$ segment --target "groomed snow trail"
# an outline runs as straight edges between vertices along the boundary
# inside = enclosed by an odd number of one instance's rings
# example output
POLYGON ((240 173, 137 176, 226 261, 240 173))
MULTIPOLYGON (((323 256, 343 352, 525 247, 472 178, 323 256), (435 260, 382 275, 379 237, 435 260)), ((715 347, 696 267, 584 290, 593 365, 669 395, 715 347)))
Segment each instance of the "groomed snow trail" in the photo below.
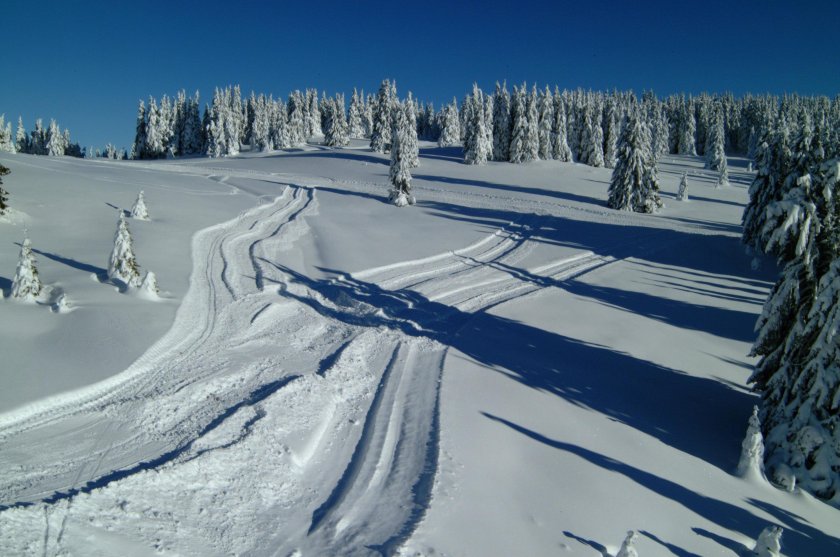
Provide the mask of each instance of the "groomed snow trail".
POLYGON ((278 256, 309 230, 305 219, 318 213, 316 188, 287 185, 279 198, 196 235, 193 242, 194 269, 189 288, 170 332, 124 373, 100 384, 23 408, 0 419, 0 553, 55 554, 77 546, 92 534, 102 541, 101 555, 127 543, 189 555, 238 553, 322 555, 392 554, 411 534, 429 506, 438 458, 439 388, 447 347, 476 313, 615 261, 639 237, 617 241, 606 257, 586 250, 526 270, 522 264, 535 247, 536 214, 526 214, 470 246, 433 256, 320 280, 311 279, 279 263, 278 256))

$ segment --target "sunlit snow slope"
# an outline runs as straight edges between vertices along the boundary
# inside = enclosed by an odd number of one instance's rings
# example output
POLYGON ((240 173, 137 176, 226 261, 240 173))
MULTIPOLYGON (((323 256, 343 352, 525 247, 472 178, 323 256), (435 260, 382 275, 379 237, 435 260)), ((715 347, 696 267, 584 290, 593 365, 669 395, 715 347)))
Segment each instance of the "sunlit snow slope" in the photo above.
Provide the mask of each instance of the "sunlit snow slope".
POLYGON ((765 525, 780 524, 785 555, 840 554, 840 511, 806 496, 742 480, 733 474, 748 416, 757 399, 745 386, 754 321, 776 272, 770 262, 754 272, 738 241, 740 216, 750 178, 741 160, 731 159, 732 187, 717 189, 697 158, 666 157, 659 168, 666 208, 655 216, 610 212, 604 203, 610 170, 565 163, 462 165, 458 150, 425 147, 415 177, 417 207, 398 209, 387 204, 387 159, 358 145, 345 151, 320 148, 216 160, 109 162, 2 155, 16 218, 0 224, 0 287, 8 289, 23 232, 28 226, 44 282, 66 293, 74 311, 62 313, 9 300, 0 303, 3 396, 0 407, 0 555, 555 555, 614 555, 627 530, 639 530, 638 551, 644 555, 737 555, 747 553, 765 525), (166 293, 161 304, 118 291, 100 281, 119 209, 127 206, 142 188, 153 220, 131 222, 139 264, 156 273, 166 293), (681 172, 689 171, 689 203, 676 202, 673 196, 681 172))

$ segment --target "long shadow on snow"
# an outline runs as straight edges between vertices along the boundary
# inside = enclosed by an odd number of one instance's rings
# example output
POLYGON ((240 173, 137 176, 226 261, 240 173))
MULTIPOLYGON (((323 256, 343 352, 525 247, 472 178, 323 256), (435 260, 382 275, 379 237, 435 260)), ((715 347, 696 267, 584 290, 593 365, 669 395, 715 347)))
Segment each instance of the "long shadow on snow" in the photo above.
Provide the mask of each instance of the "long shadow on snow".
POLYGON ((338 149, 333 150, 315 151, 303 151, 298 153, 278 155, 285 159, 300 158, 329 158, 356 161, 370 164, 385 165, 390 165, 390 158, 386 155, 374 156, 373 154, 367 155, 354 151, 346 151, 338 149))
MULTIPOLYGON (((531 240, 548 244, 590 250, 597 254, 619 258, 634 257, 655 263, 694 270, 704 274, 714 274, 748 280, 758 279, 769 287, 776 279, 775 269, 751 270, 750 259, 744 255, 744 250, 738 237, 715 234, 698 234, 672 229, 571 219, 552 215, 535 214, 527 216, 532 229, 531 240)), ((510 210, 470 207, 443 202, 418 200, 418 205, 431 210, 440 217, 497 228, 522 219, 526 214, 510 210)), ((657 219, 655 215, 646 218, 657 219)))
POLYGON ((559 396, 579 406, 591 409, 646 433, 679 450, 693 455, 725 470, 736 466, 744 422, 755 400, 751 395, 734 389, 718 381, 696 377, 601 346, 587 343, 482 311, 471 314, 428 299, 416 292, 405 290, 390 291, 330 269, 320 270, 338 275, 338 279, 316 280, 272 262, 293 280, 320 294, 329 304, 285 290, 279 294, 299 300, 326 317, 357 326, 391 328, 413 336, 426 336, 458 350, 482 365, 532 388, 559 396))
POLYGON ((563 200, 597 205, 600 207, 605 207, 605 200, 594 197, 568 192, 515 185, 502 184, 491 182, 470 179, 418 174, 412 176, 418 180, 485 188, 529 194, 545 196, 563 200))
POLYGON ((33 248, 32 251, 36 254, 78 270, 94 274, 98 276, 107 275, 107 270, 106 269, 77 261, 73 259, 63 257, 52 253, 46 252, 33 248))
MULTIPOLYGON (((282 378, 265 384, 252 391, 246 398, 221 412, 201 429, 196 436, 186 443, 153 459, 141 462, 129 468, 116 470, 88 482, 84 486, 56 492, 40 501, 44 503, 52 504, 62 500, 71 499, 80 493, 87 493, 145 470, 152 470, 172 461, 188 452, 197 440, 211 432, 243 407, 256 405, 301 376, 296 375, 282 378)), ((35 504, 28 502, 18 502, 7 505, 0 505, 0 512, 13 508, 27 507, 35 504)), ((263 416, 258 413, 257 417, 245 424, 244 429, 248 429, 263 416)))
MULTIPOLYGON (((621 474, 655 493, 679 503, 686 508, 711 522, 754 539, 768 525, 767 520, 733 504, 706 496, 666 479, 580 446, 553 439, 497 416, 483 413, 486 417, 545 445, 569 453, 609 471, 621 474)), ((748 503, 757 508, 771 512, 785 529, 783 544, 787 555, 835 555, 840 553, 840 539, 823 533, 809 525, 805 520, 763 502, 751 499, 748 503)))

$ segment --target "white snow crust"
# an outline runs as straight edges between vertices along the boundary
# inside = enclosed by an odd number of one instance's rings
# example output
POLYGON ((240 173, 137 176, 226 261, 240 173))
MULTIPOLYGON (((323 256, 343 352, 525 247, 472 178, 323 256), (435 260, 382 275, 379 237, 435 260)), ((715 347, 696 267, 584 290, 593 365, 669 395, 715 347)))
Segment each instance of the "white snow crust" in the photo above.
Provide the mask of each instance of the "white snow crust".
MULTIPOLYGON (((715 189, 718 175, 693 156, 664 156, 658 171, 662 198, 673 200, 683 171, 692 181, 692 203, 671 203, 655 216, 606 209, 610 170, 560 162, 462 164, 459 149, 421 142, 420 165, 413 173, 414 208, 399 210, 388 201, 388 156, 369 152, 366 141, 354 140, 346 150, 307 148, 224 158, 129 162, 1 154, 17 211, 26 215, 41 278, 56 296, 49 306, 0 301, 0 555, 617 555, 629 530, 626 555, 749 555, 765 527, 781 526, 781 555, 840 554, 840 511, 797 490, 789 492, 736 475, 744 429, 757 398, 747 387, 754 322, 775 276, 771 261, 754 271, 740 244, 740 219, 751 178, 742 159, 730 158, 730 188, 715 189), (165 294, 122 295, 102 280, 112 244, 114 208, 124 211, 141 189, 154 201, 154 221, 131 221, 136 259, 166 290, 165 294)), ((17 260, 22 221, 0 222, 0 287, 7 289, 17 260)))

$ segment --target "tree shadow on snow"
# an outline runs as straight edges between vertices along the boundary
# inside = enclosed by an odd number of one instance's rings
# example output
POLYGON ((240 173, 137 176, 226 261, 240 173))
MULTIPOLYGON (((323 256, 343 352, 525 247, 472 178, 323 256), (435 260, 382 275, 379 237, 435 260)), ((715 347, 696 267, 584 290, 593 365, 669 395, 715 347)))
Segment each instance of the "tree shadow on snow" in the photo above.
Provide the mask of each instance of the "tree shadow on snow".
POLYGON ((412 176, 418 180, 433 182, 501 190, 527 194, 544 196, 562 200, 596 205, 600 207, 605 207, 606 201, 600 198, 569 192, 548 189, 506 184, 463 178, 458 178, 420 174, 416 174, 412 176))
MULTIPOLYGON (((553 439, 500 417, 483 413, 488 418, 545 445, 574 455, 605 470, 620 474, 655 493, 679 503, 689 510, 711 522, 754 539, 768 525, 767 520, 733 504, 706 496, 666 479, 580 446, 553 439)), ((803 519, 796 517, 760 501, 748 500, 752 506, 765 510, 770 507, 779 513, 774 516, 785 518, 780 523, 785 529, 783 544, 787 555, 835 555, 840 553, 840 539, 826 534, 812 527, 803 519)), ((732 549, 736 547, 734 542, 728 540, 732 549)))
MULTIPOLYGON (((530 227, 529 239, 546 244, 590 250, 599 255, 621 258, 633 257, 660 264, 692 270, 705 274, 772 283, 776 278, 776 270, 771 268, 756 271, 750 268, 750 259, 744 255, 744 250, 739 238, 720 234, 694 234, 689 232, 651 226, 613 224, 591 220, 578 220, 552 215, 528 213, 507 210, 471 207, 436 201, 426 201, 419 199, 418 205, 443 218, 472 223, 499 229, 511 222, 524 222, 530 227)), ((654 225, 657 215, 646 216, 654 225)))
POLYGON ((107 270, 103 268, 80 262, 70 258, 66 258, 59 255, 32 248, 32 252, 51 260, 68 266, 75 269, 96 275, 97 277, 101 277, 107 274, 107 270))
POLYGON ((392 328, 413 336, 426 336, 458 350, 484 367, 540 391, 553 394, 579 406, 591 409, 646 433, 679 450, 693 455, 725 470, 736 466, 744 422, 755 400, 754 396, 731 388, 717 381, 693 376, 601 346, 584 342, 482 311, 470 313, 430 300, 411 290, 386 290, 372 283, 364 282, 330 269, 320 269, 341 279, 313 279, 276 263, 265 261, 286 274, 290 279, 320 294, 322 300, 285 291, 279 294, 300 301, 326 317, 356 326, 392 328))
POLYGON ((333 149, 329 150, 309 151, 302 151, 297 153, 277 155, 285 159, 298 158, 327 158, 356 161, 369 164, 386 165, 390 165, 390 158, 386 155, 378 155, 380 156, 362 154, 354 151, 347 151, 339 149, 333 149))
POLYGON ((419 149, 419 156, 422 158, 434 159, 453 162, 462 163, 464 159, 463 148, 459 146, 451 146, 449 147, 429 147, 419 149))

